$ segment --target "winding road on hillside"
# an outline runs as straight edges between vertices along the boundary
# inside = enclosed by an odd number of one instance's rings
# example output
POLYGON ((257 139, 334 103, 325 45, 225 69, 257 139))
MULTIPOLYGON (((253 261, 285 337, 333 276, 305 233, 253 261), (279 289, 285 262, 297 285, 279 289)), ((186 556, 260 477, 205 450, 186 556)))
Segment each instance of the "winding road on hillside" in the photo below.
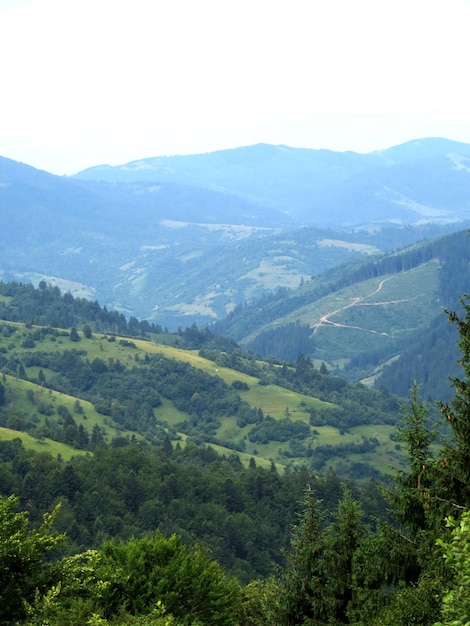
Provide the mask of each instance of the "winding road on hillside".
POLYGON ((393 279, 393 276, 382 279, 375 290, 366 296, 353 298, 351 302, 339 308, 329 312, 321 316, 319 321, 312 325, 313 334, 316 334, 321 326, 327 325, 365 331, 374 334, 386 336, 391 336, 384 332, 381 332, 368 328, 336 322, 332 321, 330 318, 339 313, 347 309, 357 306, 378 306, 390 304, 396 304, 402 302, 409 301, 409 299, 393 300, 369 303, 366 303, 365 300, 375 295, 381 291, 386 282, 393 279))

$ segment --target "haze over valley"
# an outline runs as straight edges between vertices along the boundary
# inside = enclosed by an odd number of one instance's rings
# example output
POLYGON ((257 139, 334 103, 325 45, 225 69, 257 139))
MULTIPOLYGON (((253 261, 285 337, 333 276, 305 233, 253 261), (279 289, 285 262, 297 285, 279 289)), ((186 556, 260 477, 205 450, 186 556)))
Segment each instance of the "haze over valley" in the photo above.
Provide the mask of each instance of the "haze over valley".
POLYGON ((4 279, 49 281, 72 293, 90 297, 124 313, 151 320, 171 329, 193 323, 204 324, 221 319, 238 305, 281 287, 292 289, 337 264, 390 251, 420 240, 464 228, 469 216, 470 146, 441 139, 422 139, 383 151, 365 155, 262 145, 192 156, 148 158, 119 167, 96 166, 71 177, 58 177, 6 159, 0 161, 0 204, 5 223, 1 235, 2 254, 0 270, 4 279))

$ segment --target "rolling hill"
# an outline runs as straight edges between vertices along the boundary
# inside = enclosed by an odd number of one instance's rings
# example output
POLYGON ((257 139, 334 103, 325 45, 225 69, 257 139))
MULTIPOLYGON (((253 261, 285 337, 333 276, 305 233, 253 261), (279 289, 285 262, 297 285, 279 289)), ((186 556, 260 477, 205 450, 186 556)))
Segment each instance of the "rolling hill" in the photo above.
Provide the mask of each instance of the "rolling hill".
MULTIPOLYGON (((159 445, 166 439, 183 446, 188 442, 199 445, 208 444, 226 455, 237 454, 247 465, 252 457, 262 466, 274 462, 280 467, 306 465, 316 472, 332 464, 341 473, 349 472, 353 464, 358 475, 369 475, 382 470, 390 463, 399 464, 401 457, 393 440, 394 425, 401 415, 397 402, 388 394, 349 384, 313 366, 310 360, 300 360, 295 366, 281 367, 269 361, 258 361, 232 344, 225 350, 216 349, 218 339, 207 331, 189 330, 180 335, 141 336, 142 328, 131 338, 109 333, 90 332, 90 324, 78 331, 6 320, 0 323, 0 368, 2 372, 0 419, 1 435, 11 440, 13 431, 28 434, 35 441, 22 437, 26 444, 48 451, 55 449, 66 459, 74 452, 60 447, 66 445, 73 450, 91 452, 98 446, 142 440, 159 445), (182 349, 182 345, 199 343, 199 349, 182 349)), ((76 312, 83 305, 49 287, 36 292, 46 300, 49 294, 76 312)), ((29 299, 31 288, 15 286, 16 292, 29 299)), ((14 302, 13 296, 3 296, 4 303, 14 302)), ((99 311, 92 309, 95 319, 99 311)))

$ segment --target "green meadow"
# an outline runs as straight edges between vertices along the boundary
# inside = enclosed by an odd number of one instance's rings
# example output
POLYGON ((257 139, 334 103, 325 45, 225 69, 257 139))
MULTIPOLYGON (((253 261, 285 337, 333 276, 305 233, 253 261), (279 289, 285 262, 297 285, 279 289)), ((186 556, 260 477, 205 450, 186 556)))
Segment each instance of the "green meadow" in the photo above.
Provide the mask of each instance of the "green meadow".
MULTIPOLYGON (((264 415, 279 420, 287 419, 291 422, 302 422, 308 425, 312 409, 319 413, 324 409, 333 408, 334 404, 272 384, 260 384, 260 379, 228 368, 217 366, 214 362, 199 355, 197 350, 185 350, 176 346, 139 339, 130 339, 117 336, 96 334, 87 339, 79 329, 80 342, 71 342, 68 330, 45 334, 38 333, 38 327, 7 323, 17 329, 8 336, 0 336, 0 353, 11 359, 22 361, 24 355, 33 351, 52 352, 76 350, 90 363, 97 359, 107 362, 119 361, 126 370, 143 365, 147 354, 161 354, 165 357, 182 361, 212 376, 220 377, 229 385, 238 380, 248 387, 237 391, 241 399, 253 408, 260 408, 264 415), (34 348, 30 341, 31 337, 35 337, 34 348)), ((244 464, 248 464, 252 456, 263 466, 272 462, 280 466, 305 463, 305 454, 315 457, 315 450, 324 446, 332 446, 338 449, 329 452, 333 464, 344 461, 342 447, 348 444, 360 445, 363 440, 373 438, 380 442, 368 455, 347 453, 348 460, 355 462, 366 462, 379 469, 397 462, 396 457, 399 453, 390 438, 393 427, 381 425, 364 426, 340 430, 331 426, 309 427, 309 435, 293 446, 290 441, 272 441, 257 443, 250 441, 251 424, 240 426, 234 417, 221 414, 215 440, 206 442, 225 455, 237 453, 244 464)), ((56 372, 35 366, 25 366, 23 379, 7 373, 2 376, 8 399, 7 416, 4 425, 10 427, 15 424, 15 415, 26 416, 39 426, 47 419, 58 420, 57 409, 61 406, 66 408, 78 426, 82 425, 90 436, 95 425, 101 429, 108 443, 115 437, 135 437, 139 440, 144 436, 137 431, 125 429, 110 417, 99 413, 91 402, 52 389, 56 372), (52 408, 52 415, 49 419, 37 409, 41 402, 52 408), (80 408, 77 412, 77 400, 80 408)), ((184 446, 187 438, 178 427, 189 418, 188 414, 180 410, 167 398, 161 396, 161 405, 153 409, 157 422, 167 429, 172 438, 184 446)), ((79 452, 62 444, 43 439, 20 434, 26 446, 67 457, 79 452)), ((0 433, 0 438, 7 438, 7 433, 19 431, 3 429, 0 433)))

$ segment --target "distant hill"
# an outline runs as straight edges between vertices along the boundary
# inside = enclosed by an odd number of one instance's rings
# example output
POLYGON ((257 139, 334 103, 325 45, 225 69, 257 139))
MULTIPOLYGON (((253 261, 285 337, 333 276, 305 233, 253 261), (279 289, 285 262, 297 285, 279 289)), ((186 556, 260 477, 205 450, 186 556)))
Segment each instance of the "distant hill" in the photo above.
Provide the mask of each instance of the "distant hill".
POLYGON ((75 178, 123 183, 146 181, 178 183, 235 194, 263 206, 280 210, 297 222, 336 227, 367 222, 391 222, 411 223, 423 219, 444 222, 470 218, 470 145, 438 138, 428 138, 408 142, 386 150, 364 154, 323 150, 312 150, 262 144, 198 155, 148 158, 113 167, 100 165, 78 173, 75 178))
POLYGON ((437 139, 425 139, 368 155, 261 145, 194 156, 146 159, 116 168, 102 166, 85 171, 74 177, 58 177, 0 157, 0 279, 38 283, 43 280, 77 296, 96 299, 114 310, 173 329, 219 321, 238 306, 280 289, 293 289, 333 267, 376 254, 390 252, 417 241, 461 229, 468 211, 470 176, 468 171, 469 145, 437 139))
POLYGON ((445 400, 450 392, 446 377, 457 373, 456 361, 458 354, 455 335, 443 329, 445 322, 443 308, 456 309, 459 296, 470 291, 468 268, 470 261, 470 245, 467 230, 444 237, 416 244, 397 252, 334 268, 287 293, 279 292, 235 310, 226 319, 214 324, 214 331, 227 334, 264 357, 273 356, 279 359, 294 358, 300 353, 308 355, 317 362, 323 362, 353 380, 373 379, 400 395, 407 395, 415 379, 424 386, 423 391, 429 398, 445 400))

